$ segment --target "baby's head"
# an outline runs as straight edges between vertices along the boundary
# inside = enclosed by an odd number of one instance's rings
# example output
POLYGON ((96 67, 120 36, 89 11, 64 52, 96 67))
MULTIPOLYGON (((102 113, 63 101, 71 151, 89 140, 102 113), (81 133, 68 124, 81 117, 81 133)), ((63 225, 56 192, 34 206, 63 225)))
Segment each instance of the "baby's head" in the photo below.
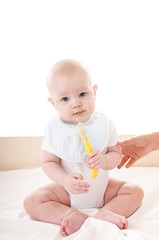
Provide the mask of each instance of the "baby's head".
POLYGON ((92 86, 92 82, 87 68, 80 63, 76 61, 72 60, 63 60, 58 62, 50 69, 47 80, 47 84, 50 95, 48 99, 52 104, 60 115, 61 119, 67 122, 72 123, 84 122, 88 120, 91 116, 94 111, 95 107, 95 102, 97 86, 98 85, 92 86))

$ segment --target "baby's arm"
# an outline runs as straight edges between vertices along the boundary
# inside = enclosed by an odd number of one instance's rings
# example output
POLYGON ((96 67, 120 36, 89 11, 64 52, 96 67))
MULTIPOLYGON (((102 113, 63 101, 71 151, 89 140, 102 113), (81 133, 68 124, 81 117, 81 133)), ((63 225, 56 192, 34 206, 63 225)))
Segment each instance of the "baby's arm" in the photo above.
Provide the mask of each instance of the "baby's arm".
POLYGON ((63 169, 60 164, 60 159, 55 155, 43 150, 42 155, 42 167, 47 176, 53 181, 58 184, 62 186, 67 188, 67 190, 71 193, 78 194, 88 192, 89 184, 85 183, 87 182, 81 181, 83 180, 83 176, 80 174, 67 174, 63 169))
POLYGON ((122 159, 122 152, 120 147, 117 143, 117 145, 110 147, 107 148, 107 150, 106 154, 104 154, 100 152, 94 151, 88 155, 88 156, 87 160, 90 168, 94 168, 98 169, 100 168, 109 170, 113 169, 119 165, 122 159))

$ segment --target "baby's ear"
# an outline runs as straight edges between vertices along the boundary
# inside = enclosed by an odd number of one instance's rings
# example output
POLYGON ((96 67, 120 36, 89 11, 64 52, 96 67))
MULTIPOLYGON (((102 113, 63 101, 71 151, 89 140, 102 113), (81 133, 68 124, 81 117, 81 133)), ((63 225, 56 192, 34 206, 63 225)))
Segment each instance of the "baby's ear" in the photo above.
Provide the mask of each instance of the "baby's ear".
POLYGON ((55 105, 52 98, 50 97, 49 96, 47 100, 55 107, 55 105))
POLYGON ((98 85, 94 85, 93 88, 94 94, 96 97, 96 92, 98 88, 98 85))

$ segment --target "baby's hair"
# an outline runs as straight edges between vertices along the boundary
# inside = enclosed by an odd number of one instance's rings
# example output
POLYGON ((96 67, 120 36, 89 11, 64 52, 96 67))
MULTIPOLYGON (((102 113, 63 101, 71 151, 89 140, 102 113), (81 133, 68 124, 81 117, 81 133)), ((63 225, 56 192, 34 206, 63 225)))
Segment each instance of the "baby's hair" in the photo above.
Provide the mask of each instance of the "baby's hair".
MULTIPOLYGON (((60 72, 60 74, 70 76, 74 74, 79 70, 85 71, 88 75, 89 77, 90 75, 89 70, 88 70, 86 66, 85 66, 79 62, 75 60, 69 59, 64 59, 59 61, 52 66, 50 70, 46 81, 48 89, 50 94, 52 94, 51 90, 52 88, 52 80, 58 76, 60 72)), ((90 79, 91 81, 91 78, 90 79)))

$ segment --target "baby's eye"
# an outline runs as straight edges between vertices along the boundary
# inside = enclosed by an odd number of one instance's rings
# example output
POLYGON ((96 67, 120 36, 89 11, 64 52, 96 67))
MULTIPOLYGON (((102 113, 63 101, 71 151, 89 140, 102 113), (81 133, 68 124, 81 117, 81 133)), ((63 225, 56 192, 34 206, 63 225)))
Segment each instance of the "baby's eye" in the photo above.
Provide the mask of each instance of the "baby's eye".
POLYGON ((70 99, 68 97, 64 97, 60 100, 66 102, 70 99))
POLYGON ((86 92, 82 92, 82 94, 81 92, 79 96, 82 97, 86 96, 88 94, 86 92))

